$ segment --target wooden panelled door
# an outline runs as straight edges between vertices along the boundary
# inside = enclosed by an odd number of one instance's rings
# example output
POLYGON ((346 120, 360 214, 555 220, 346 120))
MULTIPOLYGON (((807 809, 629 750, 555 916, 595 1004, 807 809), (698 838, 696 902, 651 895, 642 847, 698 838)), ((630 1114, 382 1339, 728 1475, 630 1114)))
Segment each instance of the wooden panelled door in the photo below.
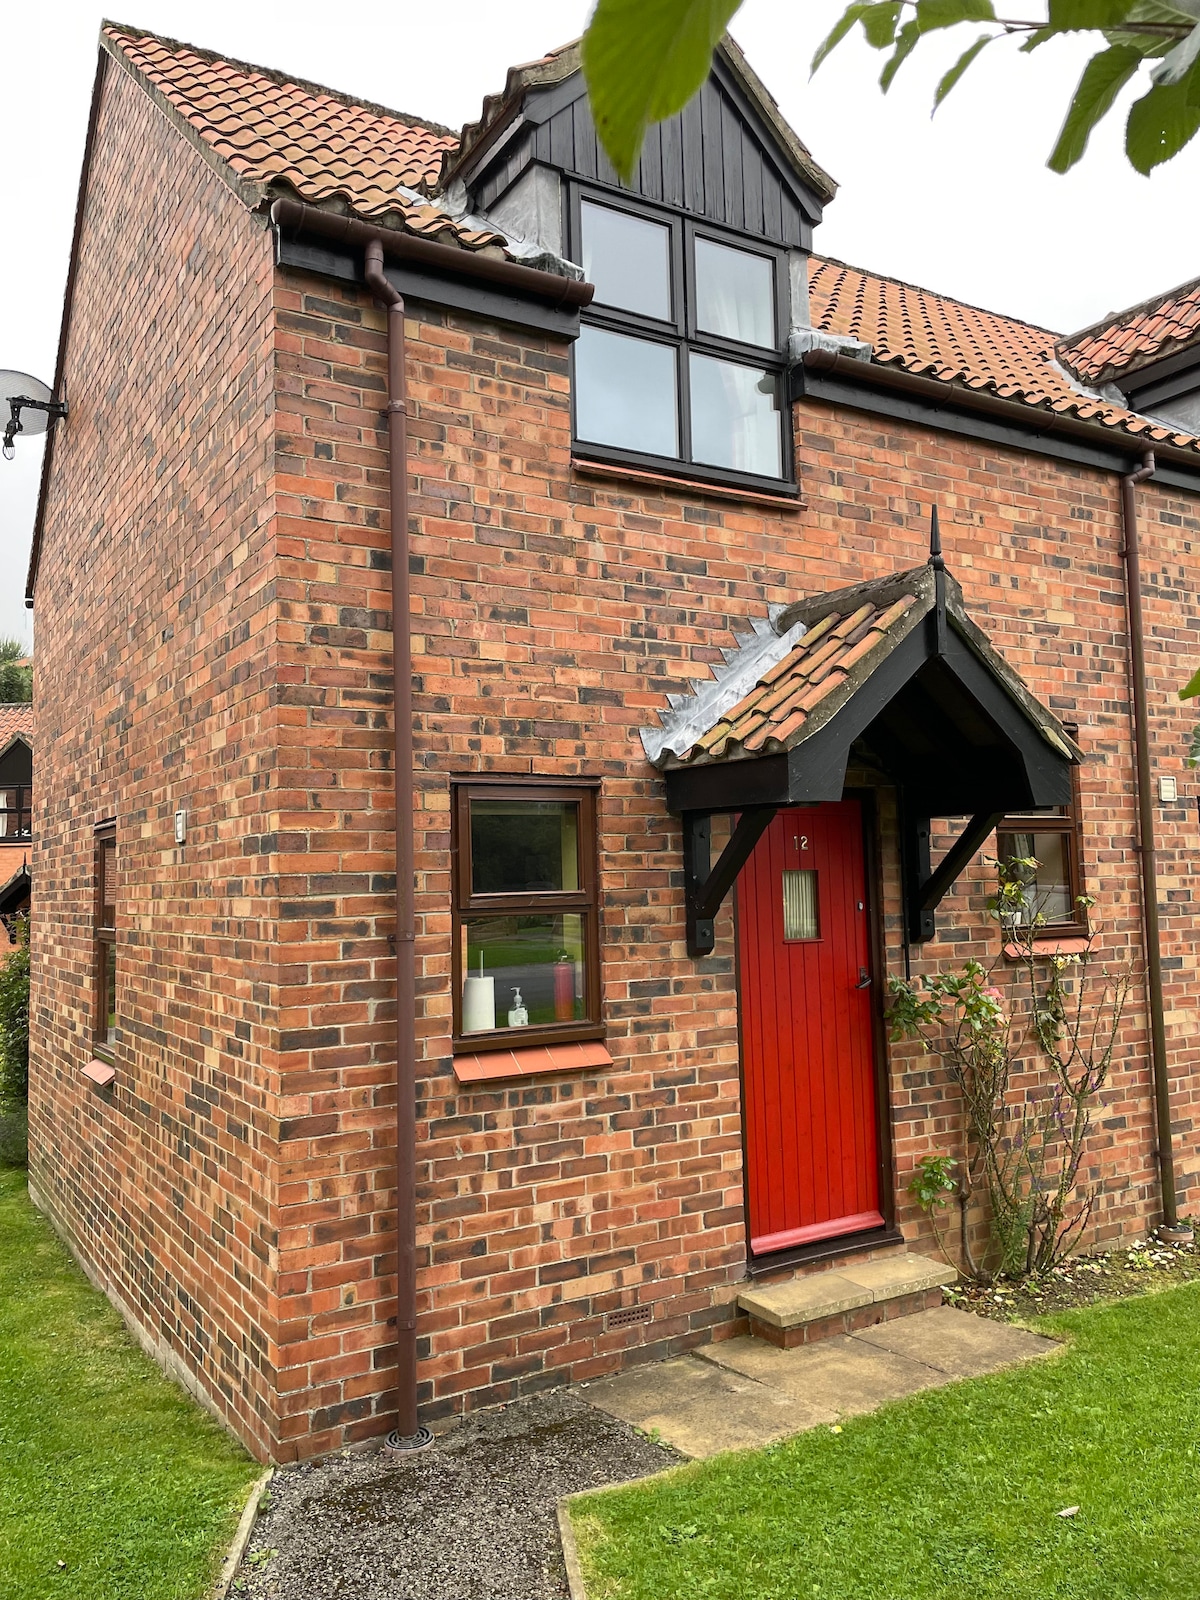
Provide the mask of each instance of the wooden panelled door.
POLYGON ((871 983, 871 956, 862 809, 858 800, 781 810, 763 835, 738 879, 737 899, 744 1108, 750 1241, 755 1256, 882 1226, 871 983))

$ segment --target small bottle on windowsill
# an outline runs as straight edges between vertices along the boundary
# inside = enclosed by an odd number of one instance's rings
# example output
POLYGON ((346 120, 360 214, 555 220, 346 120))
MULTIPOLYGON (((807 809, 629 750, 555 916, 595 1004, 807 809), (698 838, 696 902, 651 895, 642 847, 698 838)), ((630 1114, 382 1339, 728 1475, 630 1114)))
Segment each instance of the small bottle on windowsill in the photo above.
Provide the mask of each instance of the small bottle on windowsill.
POLYGON ((528 1026, 528 1012, 522 999, 520 987, 513 987, 513 1003, 507 1014, 508 1026, 514 1028, 528 1026))

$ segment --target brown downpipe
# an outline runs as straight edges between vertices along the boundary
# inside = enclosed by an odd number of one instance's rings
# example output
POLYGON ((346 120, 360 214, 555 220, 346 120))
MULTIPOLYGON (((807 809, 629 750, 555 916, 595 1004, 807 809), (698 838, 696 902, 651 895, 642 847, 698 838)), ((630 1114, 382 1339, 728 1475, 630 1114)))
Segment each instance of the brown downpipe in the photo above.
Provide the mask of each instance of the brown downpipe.
POLYGON ((589 303, 595 290, 590 284, 487 255, 380 228, 295 201, 278 199, 270 209, 271 222, 281 231, 309 233, 365 249, 364 282, 387 311, 388 416, 394 680, 394 798, 396 814, 396 889, 397 1213, 397 1427, 388 1444, 402 1450, 421 1447, 430 1437, 417 1420, 417 1385, 415 1250, 415 1137, 416 1045, 413 737, 408 519, 408 473, 404 301, 384 273, 384 255, 444 275, 482 282, 559 307, 575 309, 589 303))
POLYGON ((1121 477, 1122 538, 1121 555, 1125 564, 1135 765, 1139 826, 1139 855, 1146 959, 1147 993, 1151 1027, 1151 1061, 1155 1096, 1157 1147, 1164 1225, 1172 1230, 1178 1227, 1177 1203, 1163 993, 1157 875, 1154 805, 1150 753, 1137 501, 1137 487, 1155 473, 1155 454, 1147 451, 1141 468, 1121 477))
POLYGON ((406 399, 404 299, 384 275, 382 242, 374 238, 366 241, 364 278, 368 287, 387 310, 387 370, 393 638, 393 758, 395 818, 395 901, 397 1108, 397 1444, 418 1435, 417 1394, 415 1247, 415 1098, 416 1086, 413 730, 408 529, 408 456, 406 399))

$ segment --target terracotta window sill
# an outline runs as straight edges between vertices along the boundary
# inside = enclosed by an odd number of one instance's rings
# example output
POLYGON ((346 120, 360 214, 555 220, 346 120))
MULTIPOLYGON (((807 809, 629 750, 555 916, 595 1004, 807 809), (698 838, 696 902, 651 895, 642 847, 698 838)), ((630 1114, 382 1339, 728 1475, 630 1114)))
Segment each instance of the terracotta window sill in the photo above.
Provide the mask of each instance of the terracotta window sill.
POLYGON ((777 510, 796 511, 804 509, 804 503, 794 496, 741 488, 733 485, 716 484, 675 475, 572 457, 571 468, 574 476, 663 487, 693 499, 711 498, 769 506, 777 510))
POLYGON ((112 1084, 116 1076, 115 1069, 110 1063, 98 1058, 93 1058, 82 1067, 82 1075, 101 1088, 105 1088, 112 1084))
MULTIPOLYGON (((1033 941, 1033 951, 1035 958, 1061 955, 1084 954, 1088 948, 1088 941, 1085 937, 1073 936, 1055 939, 1054 937, 1038 938, 1033 941)), ((1009 960, 1021 960, 1022 948, 1012 943, 1004 945, 1004 955, 1009 960)))
POLYGON ((457 1055, 452 1062, 456 1078, 462 1083, 477 1083, 547 1074, 593 1069, 612 1065, 612 1057, 603 1042, 595 1041, 532 1047, 514 1050, 493 1050, 477 1054, 457 1055))

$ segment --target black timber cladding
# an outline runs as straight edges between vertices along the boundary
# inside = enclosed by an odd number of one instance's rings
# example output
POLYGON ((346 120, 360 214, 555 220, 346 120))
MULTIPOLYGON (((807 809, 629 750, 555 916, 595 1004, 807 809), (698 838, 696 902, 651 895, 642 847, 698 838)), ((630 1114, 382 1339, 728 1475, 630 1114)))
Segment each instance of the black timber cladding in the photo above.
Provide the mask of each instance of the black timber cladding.
POLYGON ((486 212, 534 162, 582 180, 640 195, 649 201, 677 208, 735 231, 784 245, 810 248, 812 224, 821 218, 821 203, 788 167, 757 112, 718 59, 709 80, 680 114, 649 127, 632 185, 623 185, 599 145, 581 73, 548 90, 531 92, 524 108, 524 127, 500 145, 471 184, 475 207, 486 212))

